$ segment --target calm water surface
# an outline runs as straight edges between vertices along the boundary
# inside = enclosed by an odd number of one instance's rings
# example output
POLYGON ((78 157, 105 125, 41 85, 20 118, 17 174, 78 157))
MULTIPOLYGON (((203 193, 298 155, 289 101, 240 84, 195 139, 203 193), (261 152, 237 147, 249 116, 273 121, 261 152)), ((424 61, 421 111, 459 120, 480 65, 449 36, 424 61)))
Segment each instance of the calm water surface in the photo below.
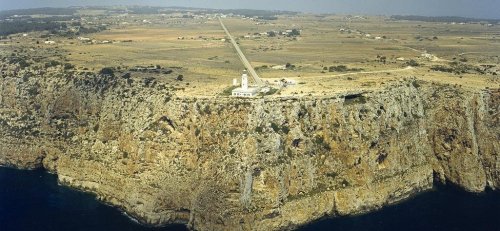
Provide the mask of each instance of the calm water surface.
MULTIPOLYGON (((44 172, 40 170, 32 171, 24 171, 5 168, 0 168, 0 231, 27 231, 31 230, 42 231, 74 230, 111 231, 115 230, 126 231, 168 231, 187 230, 181 225, 160 228, 148 228, 135 223, 116 209, 96 201, 92 195, 57 185, 56 176, 44 172)), ((369 231, 382 231, 403 230, 407 231, 428 230, 445 230, 468 231, 473 230, 500 231, 500 192, 489 192, 477 195, 463 192, 451 187, 444 187, 436 190, 419 195, 405 202, 365 215, 353 217, 344 217, 322 220, 301 228, 302 231, 316 230, 369 231)))
POLYGON ((439 186, 437 189, 420 194, 399 204, 390 206, 378 211, 372 212, 368 214, 354 217, 342 217, 322 220, 306 226, 300 230, 305 231, 321 230, 374 231, 477 231, 500 231, 500 192, 489 192, 478 194, 468 193, 452 186, 439 186))

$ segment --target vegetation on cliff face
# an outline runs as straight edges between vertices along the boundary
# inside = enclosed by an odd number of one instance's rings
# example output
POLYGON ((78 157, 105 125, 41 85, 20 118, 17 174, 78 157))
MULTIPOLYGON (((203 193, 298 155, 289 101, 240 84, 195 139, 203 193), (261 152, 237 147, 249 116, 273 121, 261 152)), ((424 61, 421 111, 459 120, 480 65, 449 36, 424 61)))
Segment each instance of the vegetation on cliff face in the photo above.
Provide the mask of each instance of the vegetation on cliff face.
POLYGON ((324 98, 307 98, 237 99, 225 97, 202 99, 176 97, 168 86, 128 76, 124 78, 104 74, 76 76, 43 74, 26 78, 20 77, 0 78, 0 164, 24 168, 43 167, 58 174, 59 180, 64 184, 95 193, 98 198, 119 207, 142 222, 155 225, 182 221, 197 230, 272 230, 294 227, 326 215, 344 215, 365 212, 403 199, 432 186, 434 181, 451 182, 473 192, 500 187, 500 146, 494 142, 500 133, 498 114, 499 90, 475 92, 452 86, 434 85, 412 79, 392 83, 378 92, 355 93, 324 98))

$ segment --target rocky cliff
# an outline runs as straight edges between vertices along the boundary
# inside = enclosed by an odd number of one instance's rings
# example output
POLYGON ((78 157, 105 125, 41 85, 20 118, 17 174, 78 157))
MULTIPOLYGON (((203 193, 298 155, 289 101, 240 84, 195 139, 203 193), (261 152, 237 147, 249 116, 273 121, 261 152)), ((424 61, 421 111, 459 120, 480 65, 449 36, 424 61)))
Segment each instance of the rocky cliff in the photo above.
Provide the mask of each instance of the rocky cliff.
POLYGON ((322 217, 362 213, 399 201, 433 186, 433 182, 451 182, 473 192, 481 192, 487 187, 495 189, 500 187, 500 123, 499 114, 500 90, 479 91, 447 85, 433 84, 411 78, 393 82, 382 89, 372 92, 355 92, 324 97, 279 97, 248 99, 237 99, 224 97, 203 99, 175 97, 169 86, 151 81, 135 80, 131 78, 111 77, 24 74, 0 79, 0 164, 21 168, 43 167, 57 174, 61 183, 96 194, 99 199, 118 207, 145 224, 160 225, 174 222, 185 223, 194 230, 270 230, 289 229, 322 217))

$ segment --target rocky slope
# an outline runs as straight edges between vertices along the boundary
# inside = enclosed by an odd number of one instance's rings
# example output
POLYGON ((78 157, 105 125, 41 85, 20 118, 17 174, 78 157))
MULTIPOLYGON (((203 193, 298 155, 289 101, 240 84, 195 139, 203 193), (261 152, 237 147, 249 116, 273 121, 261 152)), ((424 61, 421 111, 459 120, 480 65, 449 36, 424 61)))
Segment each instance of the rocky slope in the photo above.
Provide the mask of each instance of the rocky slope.
POLYGON ((487 187, 500 188, 500 123, 499 118, 500 90, 475 91, 447 85, 432 84, 410 78, 394 82, 378 92, 358 92, 321 98, 305 97, 280 97, 249 99, 219 98, 201 99, 176 97, 168 86, 154 82, 115 77, 76 76, 41 74, 37 76, 22 73, 15 77, 0 78, 0 164, 20 168, 43 167, 57 174, 61 183, 97 194, 98 198, 122 209, 132 216, 147 224, 158 225, 175 222, 185 223, 194 230, 268 230, 289 229, 322 217, 363 213, 406 198, 418 192, 431 188, 434 182, 451 182, 473 192, 481 192, 487 187))

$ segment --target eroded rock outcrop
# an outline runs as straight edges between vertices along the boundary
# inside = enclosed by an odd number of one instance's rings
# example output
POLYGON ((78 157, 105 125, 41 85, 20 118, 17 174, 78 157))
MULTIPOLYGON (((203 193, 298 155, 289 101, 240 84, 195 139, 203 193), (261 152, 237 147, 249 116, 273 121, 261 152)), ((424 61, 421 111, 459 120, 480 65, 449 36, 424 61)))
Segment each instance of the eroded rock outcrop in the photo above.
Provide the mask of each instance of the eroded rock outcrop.
POLYGON ((413 79, 397 81, 376 92, 361 92, 323 97, 237 99, 224 97, 207 99, 179 98, 171 94, 167 86, 160 84, 151 85, 118 77, 58 77, 43 75, 37 78, 0 78, 0 164, 22 168, 44 167, 57 174, 61 183, 94 193, 102 200, 122 209, 142 222, 155 225, 177 222, 185 223, 195 230, 271 230, 292 228, 322 217, 366 212, 403 199, 431 187, 435 181, 448 181, 474 192, 500 187, 500 123, 499 118, 500 90, 475 91, 449 86, 427 83, 413 79))

